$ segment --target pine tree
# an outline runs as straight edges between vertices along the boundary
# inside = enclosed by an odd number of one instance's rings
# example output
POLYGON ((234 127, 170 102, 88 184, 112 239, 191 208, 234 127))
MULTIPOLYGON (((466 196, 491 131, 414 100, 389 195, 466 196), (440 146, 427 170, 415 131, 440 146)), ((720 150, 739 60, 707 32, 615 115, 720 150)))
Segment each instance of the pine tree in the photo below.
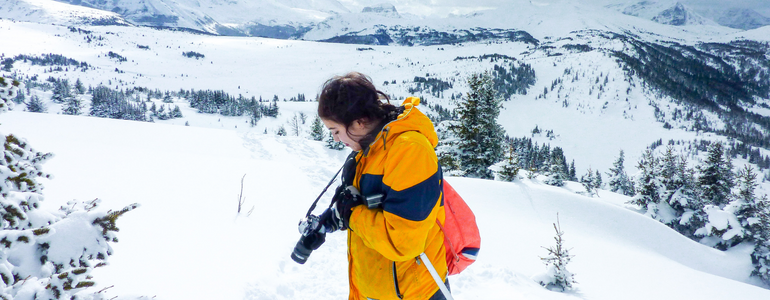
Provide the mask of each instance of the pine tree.
POLYGON ((68 80, 64 79, 54 83, 55 87, 51 99, 54 103, 65 103, 68 99, 72 97, 71 89, 68 80))
POLYGON ((581 176, 580 181, 580 182, 583 186, 585 190, 584 194, 590 197, 592 197, 597 194, 596 193, 596 181, 594 177, 594 173, 590 166, 586 174, 586 175, 581 176))
POLYGON ((755 267, 751 274, 751 275, 759 278, 766 284, 770 285, 770 199, 768 199, 767 195, 765 195, 757 200, 757 206, 758 210, 760 213, 756 222, 756 227, 753 228, 752 237, 756 242, 755 247, 751 255, 752 262, 755 267))
POLYGON ((550 160, 546 174, 547 178, 544 182, 549 185, 558 186, 560 187, 565 185, 564 181, 568 179, 568 175, 564 173, 563 165, 564 165, 561 157, 554 157, 550 160))
POLYGON ((648 213, 653 217, 657 214, 655 206, 660 202, 660 194, 662 187, 662 183, 660 182, 659 159, 654 155, 653 151, 648 149, 645 152, 639 162, 637 168, 640 170, 640 174, 637 180, 636 189, 637 194, 629 201, 643 209, 647 209, 648 213))
POLYGON ((37 95, 32 95, 30 98, 29 102, 27 104, 27 111, 32 112, 43 113, 47 111, 45 104, 41 101, 37 95))
POLYGON ((699 184, 703 192, 703 197, 707 204, 715 205, 722 208, 730 202, 731 191, 734 185, 732 169, 732 164, 730 158, 726 159, 722 144, 717 142, 710 145, 706 160, 703 166, 699 166, 700 175, 699 180, 699 184))
POLYGON ((674 181, 678 183, 678 188, 664 199, 676 212, 677 218, 668 224, 678 232, 697 241, 698 237, 695 233, 698 229, 703 228, 708 219, 697 182, 694 169, 688 167, 686 155, 680 155, 678 161, 674 181))
POLYGON ((324 137, 324 126, 319 116, 317 115, 316 115, 311 126, 311 131, 310 135, 312 140, 317 141, 322 141, 324 137))
POLYGON ((594 187, 597 189, 602 189, 603 187, 603 182, 601 173, 597 170, 596 170, 594 178, 594 187))
POLYGON ((67 98, 67 99, 64 106, 63 113, 67 115, 80 115, 82 112, 82 101, 79 97, 75 96, 67 98))
POLYGON ((287 134, 287 132, 284 126, 282 124, 277 131, 276 134, 279 136, 286 136, 287 134))
POLYGON ((326 147, 333 150, 343 150, 345 147, 344 143, 340 142, 335 142, 333 136, 331 132, 329 132, 326 141, 326 147))
POLYGON ((459 117, 459 126, 455 127, 455 133, 460 140, 458 147, 460 151, 459 164, 461 169, 465 176, 479 178, 493 178, 489 167, 503 158, 503 147, 504 131, 497 121, 501 105, 501 99, 496 94, 491 76, 488 71, 480 74, 473 74, 468 79, 470 90, 462 100, 457 109, 459 117))
POLYGON ((11 100, 18 95, 21 83, 15 80, 7 79, 3 77, 0 77, 0 113, 7 112, 13 105, 11 100))
POLYGON ((575 162, 573 158, 569 168, 569 173, 570 181, 577 181, 577 177, 576 173, 575 162))
POLYGON ((547 269, 546 273, 536 279, 542 286, 544 286, 550 290, 559 290, 564 291, 573 289, 573 285, 577 283, 574 278, 574 274, 567 270, 566 266, 571 260, 573 256, 569 254, 569 249, 564 247, 564 241, 563 237, 564 233, 560 228, 560 223, 557 217, 557 223, 553 224, 556 234, 554 238, 556 245, 545 249, 548 251, 548 256, 539 258, 545 263, 547 269))
POLYGON ((79 78, 76 80, 75 87, 74 86, 75 90, 78 94, 84 94, 87 90, 84 86, 81 80, 79 78))
MULTIPOLYGON (((741 225, 745 231, 745 235, 749 240, 754 241, 761 239, 761 236, 770 233, 770 232, 763 232, 765 228, 765 224, 759 224, 762 215, 768 213, 767 208, 762 207, 761 199, 755 195, 755 191, 758 186, 757 179, 757 174, 750 165, 746 165, 737 174, 738 188, 738 192, 735 196, 735 201, 730 205, 735 206, 735 214, 741 225)), ((736 244, 742 241, 738 239, 733 241, 736 244)))
POLYGON ((509 182, 513 181, 518 178, 518 174, 520 167, 519 156, 515 148, 510 144, 506 152, 506 158, 503 163, 498 174, 500 180, 509 182))
POLYGON ((613 164, 613 166, 607 174, 609 178, 608 184, 610 188, 610 191, 614 192, 628 196, 634 196, 634 191, 633 184, 631 180, 624 169, 624 151, 620 149, 620 153, 618 158, 613 164))

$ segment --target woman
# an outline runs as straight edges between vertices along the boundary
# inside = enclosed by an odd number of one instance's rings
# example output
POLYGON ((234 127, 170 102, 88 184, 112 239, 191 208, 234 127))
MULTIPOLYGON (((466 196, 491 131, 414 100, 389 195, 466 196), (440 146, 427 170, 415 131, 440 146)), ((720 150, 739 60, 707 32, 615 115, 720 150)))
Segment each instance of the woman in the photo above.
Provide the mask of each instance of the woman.
POLYGON ((388 96, 377 90, 369 78, 361 73, 353 72, 340 77, 334 77, 325 83, 318 98, 318 114, 336 141, 340 141, 358 153, 356 170, 352 185, 364 196, 383 195, 381 207, 370 209, 359 201, 337 201, 334 217, 339 229, 348 229, 348 248, 350 299, 445 299, 436 283, 418 257, 423 251, 431 261, 442 279, 446 279, 447 271, 443 233, 435 221, 444 222, 445 215, 442 200, 442 176, 434 149, 439 141, 432 122, 415 107, 420 103, 418 98, 410 97, 399 107, 389 104, 388 96))

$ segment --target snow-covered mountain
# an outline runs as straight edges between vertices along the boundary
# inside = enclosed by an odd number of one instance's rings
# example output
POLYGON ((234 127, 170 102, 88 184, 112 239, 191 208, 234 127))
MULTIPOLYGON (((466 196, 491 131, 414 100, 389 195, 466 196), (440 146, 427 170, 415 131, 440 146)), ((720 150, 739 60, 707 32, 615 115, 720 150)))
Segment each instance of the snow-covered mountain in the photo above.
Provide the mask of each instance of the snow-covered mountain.
POLYGON ((180 28, 185 28, 214 34, 233 35, 259 34, 260 26, 280 26, 297 28, 301 26, 320 21, 334 14, 347 12, 347 9, 335 0, 297 0, 287 1, 265 0, 178 0, 174 1, 166 0, 136 0, 114 1, 84 0, 56 0, 58 1, 96 8, 117 13, 133 23, 139 25, 180 28))
POLYGON ((608 7, 619 11, 624 14, 644 18, 663 24, 678 26, 695 25, 717 25, 717 23, 702 16, 680 2, 674 1, 648 1, 646 0, 635 3, 627 4, 619 4, 609 5, 608 7))
POLYGON ((123 19, 119 14, 107 11, 55 2, 50 0, 5 0, 0 3, 0 18, 5 18, 19 21, 76 25, 130 25, 130 23, 123 19))
POLYGON ((761 14, 755 10, 743 8, 731 8, 723 10, 706 10, 700 13, 709 17, 721 25, 729 27, 747 30, 759 28, 765 26, 770 25, 770 17, 761 14))

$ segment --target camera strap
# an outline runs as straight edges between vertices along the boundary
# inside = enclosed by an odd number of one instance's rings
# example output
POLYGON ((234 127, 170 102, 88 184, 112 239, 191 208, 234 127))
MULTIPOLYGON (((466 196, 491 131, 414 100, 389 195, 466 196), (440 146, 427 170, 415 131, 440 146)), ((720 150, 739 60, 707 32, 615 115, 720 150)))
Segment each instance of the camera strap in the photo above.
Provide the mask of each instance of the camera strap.
MULTIPOLYGON (((316 207, 318 202, 328 189, 335 181, 338 175, 342 172, 343 186, 350 185, 355 177, 355 170, 357 163, 356 157, 359 151, 352 151, 346 159, 342 167, 338 170, 330 181, 315 200, 306 214, 306 218, 310 216, 316 207)), ((330 204, 330 208, 334 202, 333 200, 330 204)))

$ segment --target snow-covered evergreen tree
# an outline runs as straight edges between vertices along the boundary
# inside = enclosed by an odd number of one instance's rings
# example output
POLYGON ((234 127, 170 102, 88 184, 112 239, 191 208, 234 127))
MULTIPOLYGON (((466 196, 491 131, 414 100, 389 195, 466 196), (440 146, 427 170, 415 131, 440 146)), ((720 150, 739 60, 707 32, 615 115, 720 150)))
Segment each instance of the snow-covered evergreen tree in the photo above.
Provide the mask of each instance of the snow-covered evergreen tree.
POLYGON ((67 98, 64 106, 63 113, 63 114, 72 115, 81 115, 83 106, 82 101, 78 96, 73 96, 68 98, 67 98))
MULTIPOLYGON (((761 236, 770 232, 763 232, 766 226, 760 223, 763 214, 769 213, 761 202, 761 198, 757 197, 755 191, 758 186, 757 179, 758 175, 749 165, 745 165, 743 169, 739 170, 737 177, 738 194, 734 195, 734 200, 730 205, 734 207, 735 214, 745 232, 745 237, 752 241, 761 240, 761 236)), ((741 240, 734 240, 735 244, 741 240)))
POLYGON ((595 183, 596 185, 596 181, 594 177, 594 173, 590 166, 586 174, 586 175, 581 176, 580 181, 580 182, 583 186, 585 190, 586 191, 581 194, 587 195, 585 196, 591 197, 595 196, 597 193, 595 183))
POLYGON ((472 74, 468 79, 470 90, 461 101, 457 109, 459 120, 459 126, 454 127, 455 133, 459 139, 458 147, 460 151, 460 168, 465 176, 479 178, 492 178, 492 173, 488 168, 503 158, 503 148, 504 130, 497 122, 501 104, 501 98, 497 96, 493 81, 489 71, 478 74, 472 74))
POLYGON ((326 141, 326 147, 333 150, 343 150, 345 147, 344 143, 340 142, 335 142, 333 136, 331 132, 329 132, 326 141))
POLYGON ((436 154, 443 173, 448 176, 462 176, 463 174, 460 168, 460 153, 459 144, 460 140, 455 133, 460 121, 446 120, 437 124, 436 131, 439 139, 439 143, 436 149, 436 154))
POLYGON ((78 78, 76 81, 74 89, 79 94, 84 94, 87 90, 80 79, 78 78))
POLYGON ((47 111, 47 109, 45 105, 40 98, 36 95, 32 95, 29 100, 30 101, 26 104, 27 110, 27 111, 32 112, 42 113, 47 111))
POLYGON ((756 226, 752 228, 752 238, 756 241, 754 249, 751 255, 752 262, 755 267, 751 274, 751 275, 759 278, 766 284, 770 285, 770 200, 767 195, 765 195, 758 199, 757 202, 758 211, 760 212, 756 221, 756 226))
POLYGON ((3 77, 0 77, 0 113, 6 112, 11 108, 13 104, 11 100, 16 97, 19 92, 20 87, 21 83, 15 80, 7 79, 3 77))
POLYGON ((734 176, 732 170, 732 166, 731 159, 725 154, 721 143, 715 142, 709 146, 706 160, 703 166, 699 166, 699 184, 703 192, 704 201, 708 204, 715 205, 719 207, 724 207, 730 202, 731 192, 734 185, 734 176))
POLYGON ((678 182, 678 187, 673 193, 669 193, 664 199, 677 214, 677 219, 668 225, 680 233, 694 240, 698 238, 694 233, 706 224, 708 217, 704 209, 704 205, 702 201, 701 193, 696 180, 695 170, 689 167, 686 156, 679 156, 675 174, 675 182, 678 182))
POLYGON ((571 260, 573 256, 569 254, 569 249, 564 247, 564 241, 563 237, 564 233, 560 228, 560 224, 557 218, 557 223, 553 224, 556 234, 554 238, 557 245, 545 248, 548 252, 548 256, 540 258, 546 265, 547 270, 544 274, 536 275, 533 279, 550 290, 557 290, 564 291, 574 289, 573 285, 577 283, 574 278, 574 274, 567 270, 566 266, 571 260))
POLYGON ((660 194, 663 187, 659 175, 660 175, 658 158, 654 154, 652 150, 647 149, 638 163, 638 168, 640 172, 637 179, 636 188, 637 194, 632 198, 631 203, 636 205, 643 209, 646 209, 648 215, 655 217, 657 213, 657 204, 660 203, 660 194))
POLYGON ((316 115, 311 125, 311 129, 310 136, 312 140, 318 141, 322 141, 324 137, 324 126, 319 116, 317 115, 316 115))
POLYGON ((561 157, 552 157, 549 162, 546 173, 547 178, 544 181, 546 184, 560 187, 565 185, 565 181, 569 179, 568 175, 564 171, 564 163, 561 157))
POLYGON ((54 86, 53 94, 51 100, 55 103, 65 103, 68 99, 72 97, 71 89, 68 80, 64 79, 65 80, 59 80, 54 82, 54 86))
POLYGON ((520 165, 519 156, 516 150, 513 146, 509 145, 507 149, 504 161, 502 161, 499 168, 498 177, 500 180, 509 182, 513 181, 518 178, 518 173, 520 170, 520 165))
POLYGON ((617 160, 613 163, 613 166, 607 174, 609 178, 608 179, 608 183, 610 191, 629 196, 633 196, 635 193, 632 181, 627 174, 624 168, 624 151, 620 150, 619 156, 617 160))

